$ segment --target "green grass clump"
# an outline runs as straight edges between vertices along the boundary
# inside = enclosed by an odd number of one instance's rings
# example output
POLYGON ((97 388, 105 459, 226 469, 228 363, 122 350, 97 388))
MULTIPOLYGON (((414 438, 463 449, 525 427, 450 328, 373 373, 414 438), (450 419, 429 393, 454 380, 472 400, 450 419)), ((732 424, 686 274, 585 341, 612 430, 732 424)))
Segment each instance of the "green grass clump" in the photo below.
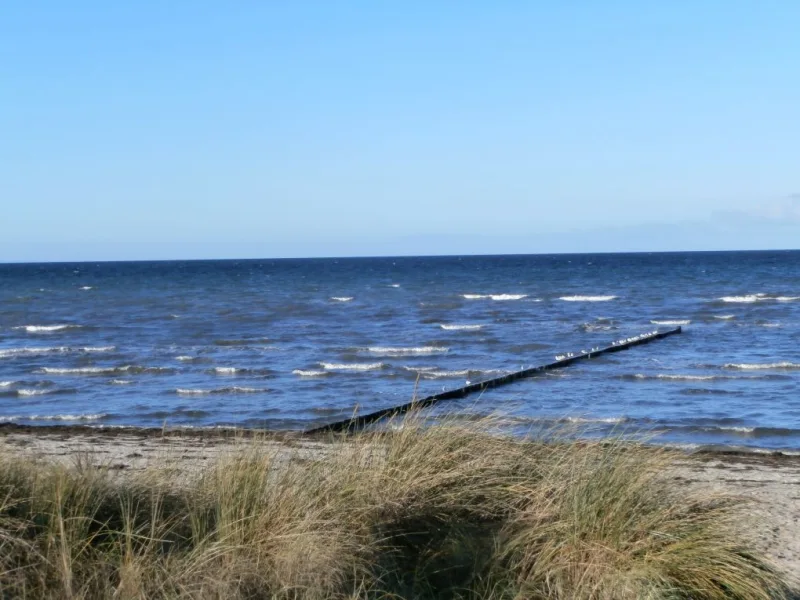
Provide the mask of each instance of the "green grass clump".
POLYGON ((247 439, 240 450, 190 478, 157 467, 140 474, 117 476, 84 463, 72 467, 0 457, 0 595, 5 598, 373 598, 758 599, 783 598, 787 591, 778 573, 748 545, 742 500, 685 492, 663 475, 677 457, 672 451, 627 441, 540 441, 494 436, 490 420, 461 424, 446 420, 430 427, 412 415, 399 428, 354 436, 305 456, 247 439))

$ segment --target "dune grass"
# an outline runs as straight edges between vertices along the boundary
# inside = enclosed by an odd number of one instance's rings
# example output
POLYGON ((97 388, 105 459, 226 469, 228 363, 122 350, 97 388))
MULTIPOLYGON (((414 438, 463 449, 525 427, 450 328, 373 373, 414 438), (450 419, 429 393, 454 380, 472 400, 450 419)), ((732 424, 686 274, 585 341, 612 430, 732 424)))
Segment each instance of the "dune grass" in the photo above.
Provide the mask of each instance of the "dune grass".
POLYGON ((0 456, 0 595, 5 598, 352 598, 763 599, 784 597, 786 590, 777 572, 747 544, 746 507, 736 498, 693 494, 675 487, 663 473, 677 457, 671 451, 630 441, 542 441, 495 436, 490 419, 466 424, 448 420, 426 427, 418 416, 409 416, 400 428, 357 435, 307 455, 244 439, 239 450, 191 477, 156 468, 140 474, 116 475, 80 460, 70 467, 0 456))

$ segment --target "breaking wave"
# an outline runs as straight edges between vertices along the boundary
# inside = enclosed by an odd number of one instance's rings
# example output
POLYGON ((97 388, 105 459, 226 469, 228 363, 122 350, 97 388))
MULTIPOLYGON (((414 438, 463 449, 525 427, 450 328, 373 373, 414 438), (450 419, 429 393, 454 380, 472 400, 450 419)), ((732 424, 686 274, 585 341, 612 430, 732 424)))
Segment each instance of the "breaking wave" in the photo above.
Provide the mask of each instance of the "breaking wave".
POLYGON ((763 293, 753 294, 735 296, 726 296, 718 298, 717 300, 727 303, 753 303, 766 301, 785 302, 790 302, 800 300, 800 296, 770 296, 763 293))
POLYGON ((560 300, 570 302, 601 302, 610 301, 619 297, 615 295, 599 295, 595 296, 581 295, 573 295, 571 296, 565 296, 559 297, 560 300))
POLYGON ((683 319, 679 320, 675 320, 651 320, 649 323, 659 325, 674 325, 678 326, 683 325, 689 325, 692 321, 688 319, 683 319))
POLYGON ((382 369, 384 367, 384 363, 333 363, 321 362, 320 365, 325 369, 331 371, 366 371, 382 369))
POLYGON ((526 298, 528 294, 462 294, 462 297, 469 300, 482 299, 490 299, 496 301, 505 301, 520 300, 526 298))
POLYGON ((800 364, 786 361, 771 363, 729 363, 724 365, 724 368, 728 369, 747 370, 761 370, 778 369, 791 370, 800 369, 800 364))
POLYGON ((106 413, 98 413, 96 414, 80 414, 74 415, 68 414, 46 415, 32 415, 0 416, 0 422, 31 421, 94 421, 102 419, 108 416, 106 413))
POLYGON ((24 330, 28 333, 50 333, 63 330, 80 328, 83 326, 70 324, 60 324, 58 325, 28 325, 13 327, 14 330, 24 330))
POLYGON ((61 375, 111 375, 127 373, 132 374, 166 374, 175 373, 174 369, 163 367, 147 367, 129 365, 120 367, 94 367, 72 368, 54 368, 44 367, 34 372, 39 373, 61 375))
POLYGON ((716 319, 723 320, 730 320, 735 318, 735 315, 716 315, 712 318, 716 319))
POLYGON ((366 349, 368 353, 378 356, 398 356, 421 355, 441 354, 449 352, 449 347, 427 346, 422 347, 370 347, 366 349))
POLYGON ((177 388, 174 392, 180 395, 201 395, 224 394, 255 393, 262 393, 272 391, 267 388, 254 388, 233 386, 229 387, 209 389, 177 388))
POLYGON ((116 349, 114 346, 105 346, 103 347, 28 347, 4 349, 0 349, 0 358, 8 358, 18 356, 25 356, 29 357, 42 356, 52 354, 59 354, 78 353, 76 354, 110 352, 116 349))
POLYGON ((347 297, 344 296, 340 297, 331 297, 330 300, 338 302, 348 302, 352 301, 355 297, 347 297))
POLYGON ((292 375, 293 374, 300 377, 316 377, 327 376, 329 373, 329 371, 312 370, 307 370, 297 369, 292 371, 292 375))
POLYGON ((479 324, 440 324, 440 328, 444 330, 468 330, 466 331, 480 330, 483 326, 479 324))

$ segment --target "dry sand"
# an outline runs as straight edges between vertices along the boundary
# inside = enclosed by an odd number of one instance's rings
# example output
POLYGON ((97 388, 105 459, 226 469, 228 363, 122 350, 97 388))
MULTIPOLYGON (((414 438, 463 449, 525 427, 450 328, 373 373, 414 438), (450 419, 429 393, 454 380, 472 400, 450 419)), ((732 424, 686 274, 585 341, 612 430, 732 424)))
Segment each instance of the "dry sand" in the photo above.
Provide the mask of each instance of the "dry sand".
MULTIPOLYGON (((213 462, 216 458, 239 449, 254 437, 246 433, 202 430, 163 431, 147 429, 98 429, 83 427, 29 427, 0 425, 0 452, 57 461, 69 464, 81 457, 101 467, 117 470, 120 474, 135 473, 152 466, 175 468, 176 474, 188 475, 213 462)), ((709 451, 686 455, 668 475, 678 485, 743 496, 753 499, 752 510, 760 525, 753 533, 758 547, 795 582, 800 582, 800 456, 770 453, 709 451)), ((266 444, 287 457, 308 458, 325 451, 329 443, 287 434, 258 435, 259 444, 266 444)))

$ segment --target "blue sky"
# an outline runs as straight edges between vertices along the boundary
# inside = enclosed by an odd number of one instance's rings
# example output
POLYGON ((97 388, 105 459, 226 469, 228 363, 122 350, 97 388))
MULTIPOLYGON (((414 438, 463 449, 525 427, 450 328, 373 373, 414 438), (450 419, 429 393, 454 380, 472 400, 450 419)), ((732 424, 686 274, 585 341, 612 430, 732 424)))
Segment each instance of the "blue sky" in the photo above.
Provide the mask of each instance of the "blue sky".
POLYGON ((155 2, 32 2, 6 3, 0 25, 0 261, 715 249, 800 247, 800 3, 794 1, 560 2, 155 2))

